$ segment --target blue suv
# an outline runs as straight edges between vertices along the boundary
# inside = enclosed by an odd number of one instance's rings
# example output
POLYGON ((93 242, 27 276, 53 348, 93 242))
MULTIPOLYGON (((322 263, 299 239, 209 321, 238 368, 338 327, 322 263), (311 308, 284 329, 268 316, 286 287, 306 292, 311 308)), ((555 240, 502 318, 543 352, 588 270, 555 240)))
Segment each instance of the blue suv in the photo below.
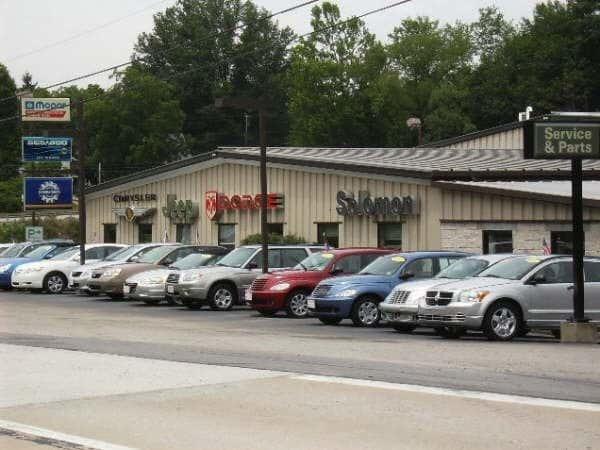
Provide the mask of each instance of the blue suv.
POLYGON ((378 304, 383 301, 395 286, 405 281, 423 279, 432 277, 458 259, 468 256, 470 254, 459 252, 408 252, 388 255, 380 257, 367 266, 357 275, 343 277, 329 278, 319 283, 307 300, 309 316, 317 317, 322 323, 329 325, 338 325, 343 319, 350 318, 355 326, 368 327, 377 326, 381 317, 378 304))

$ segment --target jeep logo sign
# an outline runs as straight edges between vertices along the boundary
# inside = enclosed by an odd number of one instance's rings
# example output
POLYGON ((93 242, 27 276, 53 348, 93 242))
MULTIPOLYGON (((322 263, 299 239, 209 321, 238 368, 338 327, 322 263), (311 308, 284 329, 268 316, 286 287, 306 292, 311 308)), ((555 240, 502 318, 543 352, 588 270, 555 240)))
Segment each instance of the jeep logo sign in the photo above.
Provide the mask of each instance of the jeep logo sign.
POLYGON ((347 216, 367 216, 371 217, 378 216, 390 216, 413 215, 418 214, 418 201, 412 196, 375 197, 371 197, 369 191, 359 191, 359 199, 355 199, 354 194, 343 191, 339 191, 336 198, 338 206, 336 210, 340 215, 347 216))

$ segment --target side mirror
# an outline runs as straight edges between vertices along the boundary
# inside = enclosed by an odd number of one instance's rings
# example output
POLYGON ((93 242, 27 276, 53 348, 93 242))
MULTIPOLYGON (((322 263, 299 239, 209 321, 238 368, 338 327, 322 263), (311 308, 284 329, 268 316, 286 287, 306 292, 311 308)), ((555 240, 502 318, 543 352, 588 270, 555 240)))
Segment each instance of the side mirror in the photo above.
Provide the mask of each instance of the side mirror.
POLYGON ((341 274, 343 273, 343 269, 335 267, 331 269, 330 274, 334 276, 337 275, 341 274))
POLYGON ((166 258, 161 264, 161 265, 168 266, 174 263, 175 262, 174 260, 170 258, 166 258))
POLYGON ((541 274, 536 274, 529 280, 528 284, 532 285, 543 284, 547 281, 545 276, 541 274))
POLYGON ((131 262, 137 262, 139 259, 139 255, 138 257, 137 255, 132 257, 128 260, 131 262))
POLYGON ((258 268, 258 264, 255 262, 250 262, 249 264, 248 262, 247 269, 251 270, 256 269, 258 268))
POLYGON ((52 257, 52 255, 51 254, 47 254, 42 258, 45 259, 51 259, 52 257))
POLYGON ((400 275, 400 279, 405 280, 405 281, 411 278, 414 278, 415 276, 415 274, 411 272, 406 272, 400 275))

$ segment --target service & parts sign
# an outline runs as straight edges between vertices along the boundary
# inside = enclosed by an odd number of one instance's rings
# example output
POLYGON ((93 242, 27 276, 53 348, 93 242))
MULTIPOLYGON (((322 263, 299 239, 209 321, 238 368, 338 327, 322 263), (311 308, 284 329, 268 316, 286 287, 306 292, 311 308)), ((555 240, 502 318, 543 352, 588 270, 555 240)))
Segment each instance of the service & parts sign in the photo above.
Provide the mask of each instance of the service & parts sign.
POLYGON ((587 159, 600 159, 600 123, 586 122, 568 122, 544 121, 526 125, 524 136, 525 158, 548 159, 570 159, 574 158, 587 159))

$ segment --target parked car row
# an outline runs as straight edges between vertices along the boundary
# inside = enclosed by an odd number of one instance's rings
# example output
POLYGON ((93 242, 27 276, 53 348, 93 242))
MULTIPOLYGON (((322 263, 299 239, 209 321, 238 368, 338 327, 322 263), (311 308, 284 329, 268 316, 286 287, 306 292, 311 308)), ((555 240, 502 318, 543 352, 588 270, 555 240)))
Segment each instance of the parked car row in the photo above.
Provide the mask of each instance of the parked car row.
MULTIPOLYGON (((128 246, 113 244, 86 244, 86 265, 79 266, 79 247, 46 241, 23 255, 0 259, 0 286, 18 289, 37 289, 56 294, 68 288, 90 295, 100 294, 153 304, 165 302, 197 309, 207 305, 214 310, 227 311, 235 305, 246 305, 267 317, 283 311, 291 318, 315 317, 325 325, 337 325, 348 318, 358 327, 376 327, 383 319, 399 332, 410 332, 419 326, 432 328, 443 337, 458 338, 468 330, 482 331, 489 339, 505 341, 525 334, 532 328, 550 329, 556 334, 571 313, 573 281, 572 265, 570 256, 542 256, 507 254, 475 255, 459 252, 395 252, 387 249, 365 248, 331 249, 316 245, 270 245, 268 252, 270 273, 262 274, 262 247, 257 245, 241 246, 230 252, 224 247, 157 243, 128 246)), ((587 257, 584 264, 585 278, 586 314, 593 321, 600 323, 600 258, 587 257)))

